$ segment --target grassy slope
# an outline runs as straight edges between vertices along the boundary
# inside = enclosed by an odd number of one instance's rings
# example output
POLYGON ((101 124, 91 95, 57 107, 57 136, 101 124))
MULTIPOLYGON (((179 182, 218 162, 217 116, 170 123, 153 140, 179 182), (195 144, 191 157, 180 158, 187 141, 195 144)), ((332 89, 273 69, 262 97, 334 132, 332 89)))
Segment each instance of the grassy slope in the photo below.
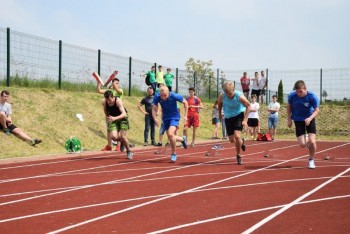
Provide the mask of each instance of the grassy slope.
MULTIPOLYGON (((7 89, 11 92, 10 101, 12 105, 13 113, 12 117, 14 124, 23 129, 28 135, 42 139, 44 142, 36 147, 32 147, 11 135, 0 134, 0 158, 4 158, 37 155, 58 154, 65 153, 64 144, 67 139, 71 136, 76 136, 82 143, 84 150, 99 150, 106 145, 106 129, 103 112, 101 105, 102 95, 88 92, 70 92, 53 89, 27 88, 18 88, 12 87, 7 89), (79 121, 75 116, 77 113, 81 113, 84 118, 83 122, 79 121)), ((130 118, 130 124, 131 128, 128 133, 129 140, 137 145, 143 145, 143 135, 144 123, 142 114, 137 108, 137 104, 143 97, 130 97, 124 96, 123 101, 128 111, 130 118)), ((334 126, 341 129, 344 122, 348 122, 349 118, 349 108, 339 107, 326 107, 321 109, 321 113, 318 119, 322 119, 322 124, 334 126), (334 118, 340 120, 339 123, 332 118, 328 118, 336 112, 339 115, 334 118)), ((201 126, 198 131, 198 139, 207 139, 211 137, 213 128, 211 124, 212 103, 205 103, 205 110, 201 111, 201 126)), ((294 138, 293 131, 286 128, 285 113, 285 108, 282 108, 279 129, 284 135, 280 138, 294 138)), ((267 114, 266 108, 264 105, 260 112, 262 131, 266 131, 267 122, 266 124, 267 114)), ((182 133, 183 121, 180 124, 180 133, 182 133)), ((189 138, 191 138, 192 131, 190 130, 189 138)), ((156 139, 158 139, 158 127, 157 131, 156 139)), ((1 91, 6 87, 0 87, 1 91)), ((348 139, 347 135, 342 139, 348 139)))

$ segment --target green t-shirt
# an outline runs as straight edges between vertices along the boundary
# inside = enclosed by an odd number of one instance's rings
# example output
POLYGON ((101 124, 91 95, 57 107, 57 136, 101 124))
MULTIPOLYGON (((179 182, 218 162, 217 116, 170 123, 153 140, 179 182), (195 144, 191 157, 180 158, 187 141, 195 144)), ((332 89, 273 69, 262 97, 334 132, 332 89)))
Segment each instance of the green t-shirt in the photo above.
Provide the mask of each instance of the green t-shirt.
POLYGON ((173 82, 174 75, 170 73, 166 73, 164 76, 166 86, 172 86, 172 82, 173 82))
POLYGON ((156 82, 156 78, 155 73, 154 71, 150 71, 145 74, 148 75, 150 78, 150 82, 152 83, 156 82))
POLYGON ((157 72, 156 77, 158 85, 159 84, 164 84, 164 72, 157 72))
POLYGON ((112 91, 112 92, 115 98, 116 97, 119 97, 121 100, 123 96, 123 91, 121 88, 122 91, 120 95, 116 90, 112 89, 108 89, 111 91, 112 91))

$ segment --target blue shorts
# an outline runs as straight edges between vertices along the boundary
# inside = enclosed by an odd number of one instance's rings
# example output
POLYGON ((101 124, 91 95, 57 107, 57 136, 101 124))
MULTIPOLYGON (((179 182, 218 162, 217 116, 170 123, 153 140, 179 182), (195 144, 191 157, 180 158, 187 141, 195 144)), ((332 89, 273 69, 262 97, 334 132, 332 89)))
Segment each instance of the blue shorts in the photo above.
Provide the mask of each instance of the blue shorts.
POLYGON ((271 129, 276 129, 278 124, 278 117, 269 117, 268 120, 268 128, 271 129))
POLYGON ((171 125, 172 126, 178 127, 179 125, 179 119, 170 119, 166 120, 163 120, 164 130, 167 131, 171 125))

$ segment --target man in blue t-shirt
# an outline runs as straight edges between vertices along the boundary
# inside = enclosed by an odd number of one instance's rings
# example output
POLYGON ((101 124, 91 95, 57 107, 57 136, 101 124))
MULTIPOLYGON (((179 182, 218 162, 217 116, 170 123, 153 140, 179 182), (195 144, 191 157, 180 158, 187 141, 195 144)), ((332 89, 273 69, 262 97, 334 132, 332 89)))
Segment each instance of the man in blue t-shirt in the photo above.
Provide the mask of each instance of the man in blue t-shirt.
POLYGON ((292 120, 294 121, 296 130, 296 134, 299 146, 302 148, 307 147, 309 148, 309 164, 308 168, 313 169, 315 168, 314 157, 316 149, 316 125, 315 118, 319 112, 319 100, 317 96, 312 92, 307 90, 305 82, 302 80, 300 80, 295 83, 294 87, 294 91, 291 92, 288 97, 287 114, 287 123, 288 127, 292 127, 292 120))
POLYGON ((246 130, 247 126, 248 128, 247 122, 249 114, 251 110, 250 104, 244 94, 236 90, 235 89, 235 84, 232 82, 225 82, 223 88, 224 92, 219 95, 218 102, 218 106, 219 116, 220 120, 225 121, 226 126, 227 134, 231 143, 235 144, 237 164, 242 165, 243 164, 240 153, 241 148, 244 152, 246 148, 245 144, 244 139, 241 139, 241 134, 244 126, 246 130), (222 119, 222 108, 224 113, 225 119, 222 119))
POLYGON ((157 119, 158 107, 158 103, 162 108, 162 119, 164 126, 166 132, 172 149, 171 161, 175 162, 177 158, 176 151, 176 141, 182 142, 184 148, 187 149, 186 138, 185 136, 182 137, 176 136, 175 132, 178 126, 179 126, 180 118, 181 117, 177 106, 177 102, 180 102, 184 104, 185 113, 184 114, 184 120, 187 121, 187 117, 188 105, 187 101, 179 94, 174 93, 169 91, 169 89, 165 86, 161 86, 158 93, 156 94, 153 100, 152 114, 155 122, 158 127, 159 125, 159 120, 157 119))

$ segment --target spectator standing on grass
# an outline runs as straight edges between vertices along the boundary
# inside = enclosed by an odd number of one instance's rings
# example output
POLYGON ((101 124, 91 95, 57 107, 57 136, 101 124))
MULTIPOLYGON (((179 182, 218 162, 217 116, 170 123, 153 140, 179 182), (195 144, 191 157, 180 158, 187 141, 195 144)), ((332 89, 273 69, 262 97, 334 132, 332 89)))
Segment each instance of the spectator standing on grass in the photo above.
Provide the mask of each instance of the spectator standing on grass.
MULTIPOLYGON (((261 100, 260 99, 260 104, 264 104, 264 97, 266 94, 267 78, 265 76, 265 72, 263 71, 261 71, 261 75, 259 83, 260 92, 260 96, 261 100)), ((257 101, 259 102, 259 98, 257 101)))
POLYGON ((7 135, 9 135, 13 134, 14 135, 18 138, 22 140, 27 142, 29 145, 34 146, 41 143, 43 141, 42 140, 30 137, 24 131, 13 124, 12 121, 11 114, 12 116, 12 108, 10 103, 8 103, 10 92, 6 90, 2 90, 1 92, 0 101, 0 130, 1 130, 7 135))
POLYGON ((184 125, 183 134, 184 136, 188 137, 188 128, 192 127, 193 131, 192 138, 191 147, 194 147, 196 139, 197 128, 199 127, 200 123, 199 117, 199 113, 200 109, 204 109, 203 103, 201 101, 199 97, 195 96, 195 89, 192 87, 188 88, 189 96, 190 97, 186 98, 186 99, 188 103, 188 107, 187 120, 184 125))
MULTIPOLYGON (((114 97, 118 97, 118 98, 122 99, 123 95, 123 90, 119 85, 119 80, 118 78, 114 78, 112 81, 112 83, 109 89, 104 89, 106 90, 101 89, 101 85, 97 80, 97 84, 96 88, 98 93, 103 94, 108 90, 112 92, 114 97)), ((100 151, 111 151, 112 149, 112 139, 111 139, 107 126, 107 145, 100 151)), ((104 111, 105 109, 106 103, 106 99, 105 98, 102 100, 102 104, 104 111)), ((120 151, 121 146, 117 143, 115 150, 116 151, 120 151)), ((107 125, 108 127, 108 122, 107 125)))
POLYGON ((158 108, 158 104, 160 104, 162 111, 162 119, 164 126, 166 132, 172 149, 171 157, 171 161, 174 162, 177 160, 176 147, 176 141, 180 141, 185 149, 187 148, 186 140, 186 136, 180 137, 175 134, 180 121, 180 114, 178 110, 177 102, 180 102, 184 104, 184 120, 187 121, 187 117, 188 105, 187 101, 183 97, 182 95, 173 93, 168 91, 170 90, 165 86, 161 86, 160 89, 160 93, 155 95, 153 102, 152 113, 155 120, 156 125, 159 126, 159 121, 157 118, 158 108))
POLYGON ((165 85, 167 86, 170 92, 172 92, 172 85, 173 79, 176 77, 172 74, 171 73, 171 69, 169 68, 167 68, 167 72, 164 76, 165 85))
POLYGON ((220 123, 218 107, 218 100, 216 100, 213 106, 212 115, 212 125, 216 125, 215 126, 213 134, 212 139, 219 139, 218 134, 218 132, 220 127, 220 123))
POLYGON ((155 66, 152 66, 150 71, 148 71, 145 75, 145 76, 149 76, 150 86, 152 87, 154 94, 156 93, 157 83, 156 79, 155 66))
POLYGON ((252 83, 252 89, 251 96, 254 95, 256 95, 257 99, 257 101, 259 101, 260 91, 259 83, 260 81, 259 73, 257 72, 254 73, 254 77, 255 78, 251 79, 252 83))
POLYGON ((105 101, 106 105, 102 107, 106 116, 106 120, 108 128, 108 133, 110 138, 117 141, 121 141, 125 147, 127 151, 127 159, 133 159, 133 154, 130 150, 129 142, 126 133, 129 128, 129 123, 127 114, 122 102, 120 98, 114 96, 113 92, 111 90, 107 90, 104 94, 105 101))
POLYGON ((251 136, 251 140, 255 140, 259 131, 259 110, 260 106, 258 102, 257 101, 257 96, 254 94, 253 93, 251 97, 251 101, 250 105, 251 109, 248 117, 248 121, 249 131, 251 136))
POLYGON ((162 69, 162 67, 160 64, 158 67, 158 72, 156 74, 157 87, 159 88, 161 84, 164 84, 164 73, 162 69))
POLYGON ((148 87, 147 90, 147 96, 143 98, 139 104, 138 105, 138 109, 143 113, 145 122, 144 137, 144 146, 148 146, 148 137, 150 131, 151 144, 155 146, 156 146, 155 137, 155 123, 152 114, 152 108, 154 95, 152 87, 148 87), (142 105, 144 105, 145 109, 142 108, 142 105))
POLYGON ((230 142, 234 144, 236 149, 236 156, 238 166, 243 164, 240 153, 242 148, 243 151, 246 151, 245 140, 241 138, 242 129, 247 126, 247 122, 248 116, 250 112, 250 104, 246 97, 239 91, 235 90, 235 86, 233 82, 225 82, 224 86, 223 88, 224 92, 220 94, 218 101, 219 113, 219 118, 224 121, 225 121, 227 132, 230 142), (222 108, 224 111, 225 119, 223 120, 221 114, 222 108))
POLYGON ((242 88, 242 90, 246 99, 248 99, 250 88, 250 78, 248 78, 247 73, 248 72, 244 72, 242 78, 241 76, 240 81, 242 88))
POLYGON ((269 133, 273 141, 275 139, 276 135, 279 118, 280 103, 277 102, 277 95, 273 95, 272 98, 272 102, 269 103, 268 108, 269 115, 268 119, 268 123, 269 133))
POLYGON ((307 147, 309 151, 309 155, 308 168, 313 169, 317 166, 315 166, 314 158, 316 150, 316 123, 315 119, 319 112, 319 100, 315 93, 308 91, 305 82, 302 80, 298 80, 294 86, 294 91, 291 92, 288 97, 287 112, 287 123, 288 127, 292 127, 292 120, 294 121, 297 140, 300 147, 303 148, 307 147))

